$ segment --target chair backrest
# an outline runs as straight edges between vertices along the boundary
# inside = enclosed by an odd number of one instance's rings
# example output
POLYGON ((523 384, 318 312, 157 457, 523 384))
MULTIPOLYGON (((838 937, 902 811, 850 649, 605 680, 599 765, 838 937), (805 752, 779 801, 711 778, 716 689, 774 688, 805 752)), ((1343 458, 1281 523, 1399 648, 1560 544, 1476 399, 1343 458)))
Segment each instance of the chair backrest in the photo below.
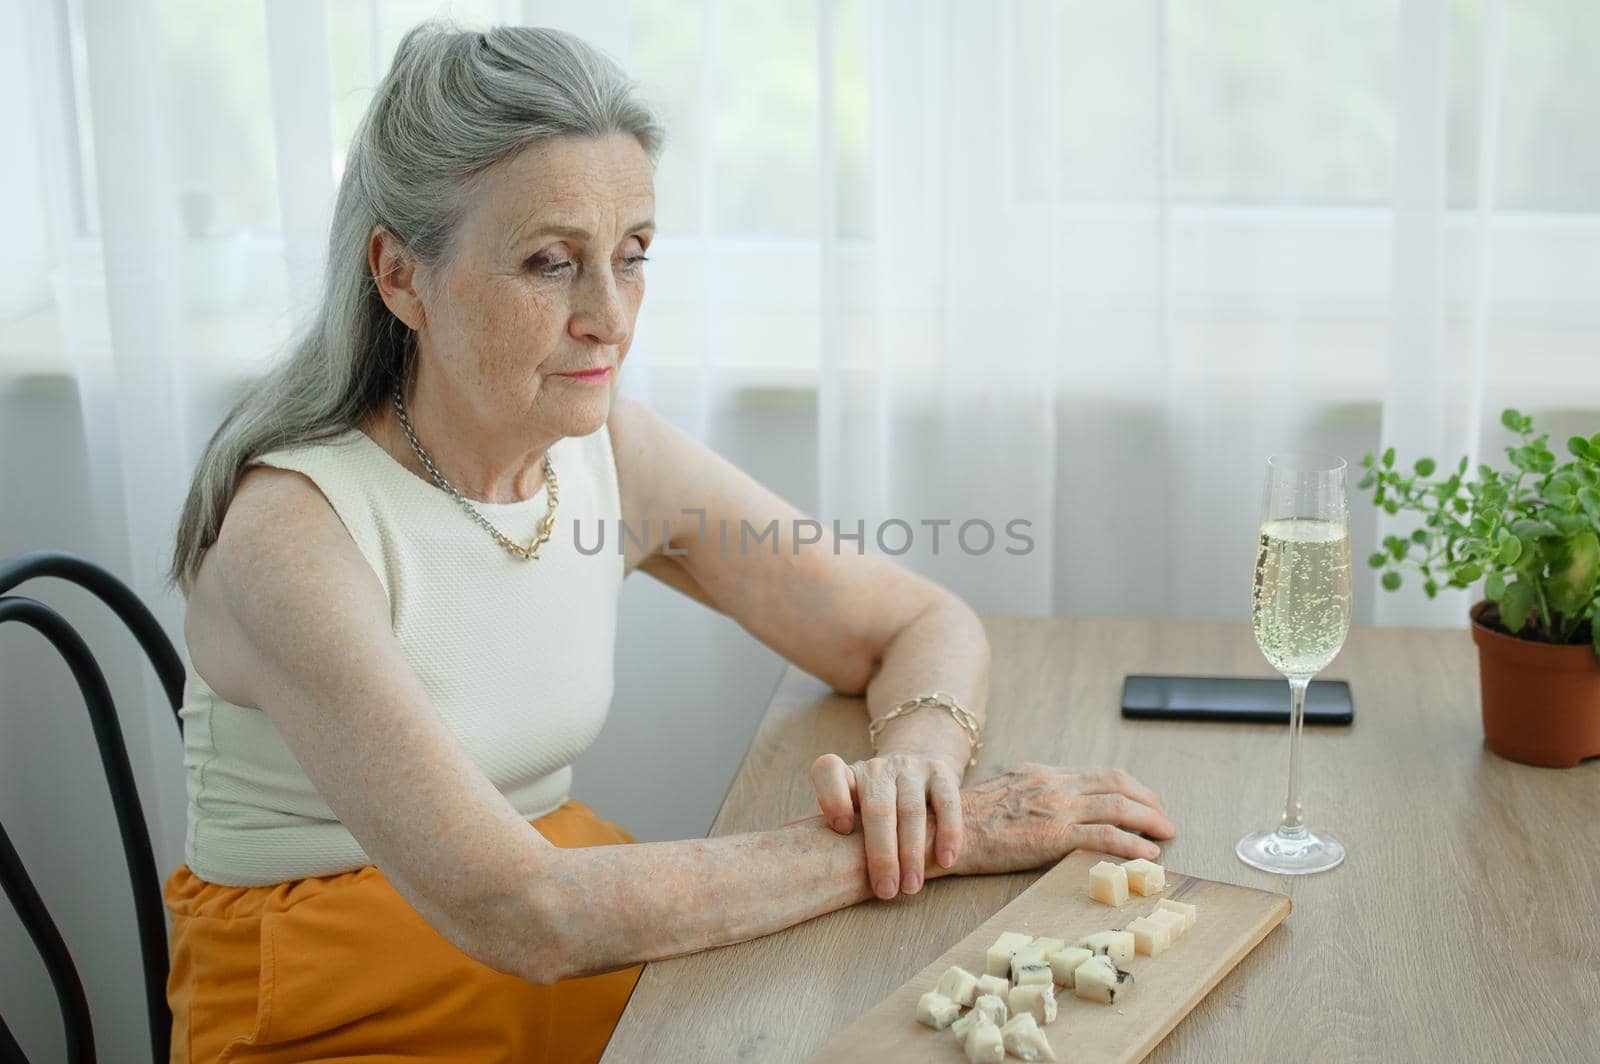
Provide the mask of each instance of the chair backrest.
MULTIPOLYGON (((8 593, 24 581, 47 575, 78 584, 105 602, 129 628, 154 667, 182 733, 181 708, 186 673, 183 661, 152 614, 129 588, 105 569, 79 557, 55 550, 24 553, 0 563, 0 624, 16 620, 40 632, 65 659, 83 696, 112 798, 133 892, 142 957, 153 1058, 160 1063, 169 1058, 171 1018, 165 994, 169 965, 165 918, 161 897, 161 882, 112 696, 99 666, 83 639, 59 613, 33 598, 8 593)), ((4 830, 0 825, 0 882, 43 958, 57 995, 66 1029, 69 1060, 91 1062, 96 1058, 84 987, 63 940, 4 830)), ((0 1058, 22 1060, 21 1050, 0 1019, 0 1058)))

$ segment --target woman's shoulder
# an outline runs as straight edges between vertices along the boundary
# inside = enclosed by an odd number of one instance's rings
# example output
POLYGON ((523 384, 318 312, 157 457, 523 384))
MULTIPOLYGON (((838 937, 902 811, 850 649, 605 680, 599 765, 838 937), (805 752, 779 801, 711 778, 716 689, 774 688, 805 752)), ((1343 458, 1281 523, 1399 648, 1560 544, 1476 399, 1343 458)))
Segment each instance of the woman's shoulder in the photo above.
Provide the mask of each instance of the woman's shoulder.
POLYGON ((304 473, 259 464, 245 469, 222 519, 217 538, 205 553, 188 597, 184 634, 194 666, 216 693, 240 705, 253 705, 254 694, 245 681, 252 670, 240 668, 246 646, 254 644, 263 632, 293 630, 284 619, 350 608, 352 601, 383 604, 386 591, 328 500, 304 473), (352 597, 351 588, 365 589, 352 597))
POLYGON ((287 563, 297 560, 303 564, 307 554, 339 560, 365 565, 340 514, 314 478, 295 469, 267 464, 251 464, 244 469, 222 519, 217 538, 208 554, 219 554, 224 560, 223 571, 238 574, 238 564, 247 565, 254 559, 287 563))

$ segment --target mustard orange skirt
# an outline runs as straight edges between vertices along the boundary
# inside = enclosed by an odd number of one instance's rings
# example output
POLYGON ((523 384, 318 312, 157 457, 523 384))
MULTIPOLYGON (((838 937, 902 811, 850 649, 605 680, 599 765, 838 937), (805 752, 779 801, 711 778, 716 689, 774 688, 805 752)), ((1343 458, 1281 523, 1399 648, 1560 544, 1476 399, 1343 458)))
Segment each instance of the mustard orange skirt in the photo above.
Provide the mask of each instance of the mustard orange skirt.
MULTIPOLYGON (((643 966, 542 986, 499 972, 468 957, 433 929, 372 865, 341 874, 251 888, 212 885, 181 864, 165 883, 164 900, 174 920, 168 998, 173 1014, 173 1062, 356 1060, 558 1062, 598 1061, 643 966)), ((574 800, 532 823, 553 845, 575 847, 634 842, 628 833, 574 800)))

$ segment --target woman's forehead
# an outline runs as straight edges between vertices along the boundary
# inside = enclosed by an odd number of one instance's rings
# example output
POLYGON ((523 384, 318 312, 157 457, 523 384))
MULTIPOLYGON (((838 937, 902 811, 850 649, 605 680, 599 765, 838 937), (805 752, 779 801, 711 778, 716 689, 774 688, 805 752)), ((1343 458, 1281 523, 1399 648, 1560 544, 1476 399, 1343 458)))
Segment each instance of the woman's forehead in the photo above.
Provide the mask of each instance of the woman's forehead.
POLYGON ((608 137, 560 137, 534 143, 489 172, 479 202, 484 221, 514 241, 548 227, 579 229, 592 233, 616 229, 620 234, 652 219, 654 205, 653 169, 644 151, 630 134, 615 134, 608 137))

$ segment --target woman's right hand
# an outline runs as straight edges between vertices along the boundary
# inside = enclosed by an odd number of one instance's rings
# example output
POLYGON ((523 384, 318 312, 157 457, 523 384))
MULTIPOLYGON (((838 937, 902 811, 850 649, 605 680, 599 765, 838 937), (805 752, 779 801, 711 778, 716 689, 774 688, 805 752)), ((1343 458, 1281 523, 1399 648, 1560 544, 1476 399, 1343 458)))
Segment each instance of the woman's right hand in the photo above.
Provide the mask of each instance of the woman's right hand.
POLYGON ((1121 768, 1093 768, 1075 771, 1031 762, 1020 764, 1000 775, 961 791, 965 843, 953 873, 976 874, 1029 870, 1058 860, 1074 849, 1087 848, 1125 858, 1158 858, 1161 849, 1137 832, 1161 839, 1172 839, 1177 831, 1153 792, 1121 768))

